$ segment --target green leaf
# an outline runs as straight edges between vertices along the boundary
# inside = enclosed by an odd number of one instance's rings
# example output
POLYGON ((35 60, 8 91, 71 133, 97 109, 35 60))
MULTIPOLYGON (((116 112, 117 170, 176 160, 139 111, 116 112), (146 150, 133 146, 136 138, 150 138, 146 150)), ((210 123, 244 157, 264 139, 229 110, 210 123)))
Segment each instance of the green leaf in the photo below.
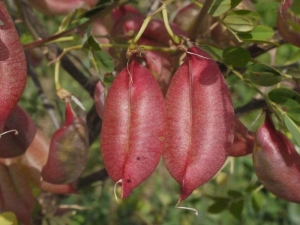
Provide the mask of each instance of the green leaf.
POLYGON ((223 14, 229 10, 231 9, 231 0, 216 0, 209 11, 209 14, 215 17, 219 16, 223 14))
POLYGON ((226 64, 235 67, 244 67, 249 61, 251 57, 249 52, 247 50, 240 47, 227 47, 223 52, 223 59, 226 64))
POLYGON ((82 42, 83 47, 88 49, 89 50, 97 51, 101 51, 102 49, 98 41, 93 37, 91 33, 92 32, 92 28, 93 27, 89 26, 83 37, 82 42))
POLYGON ((300 122, 300 108, 294 108, 290 109, 286 112, 289 117, 293 120, 297 122, 300 122))
POLYGON ((4 212, 0 214, 0 224, 3 225, 18 225, 18 222, 16 217, 14 213, 10 212, 4 212))
POLYGON ((104 71, 108 73, 109 73, 113 72, 114 68, 114 62, 112 58, 109 54, 104 51, 99 51, 94 54, 95 60, 98 64, 99 67, 104 71))
POLYGON ((296 141, 299 147, 300 145, 300 132, 299 128, 286 113, 284 116, 284 122, 286 126, 292 135, 293 137, 296 141))
POLYGON ((229 190, 227 194, 229 194, 227 195, 236 199, 236 198, 240 198, 244 195, 240 192, 235 190, 229 190))
POLYGON ((258 64, 253 64, 249 66, 243 76, 244 78, 245 79, 250 81, 255 84, 262 86, 271 86, 276 84, 280 82, 281 80, 281 75, 278 71, 271 67, 264 64, 258 64))
POLYGON ((235 202, 232 202, 229 209, 230 212, 236 219, 241 220, 242 220, 242 214, 244 206, 244 201, 243 199, 235 202))
POLYGON ((0 20, 0 26, 4 25, 4 24, 2 20, 0 20))
POLYGON ((251 32, 245 33, 238 33, 237 35, 244 41, 252 41, 250 42, 259 41, 257 42, 265 41, 269 40, 274 34, 274 30, 270 27, 261 25, 257 25, 251 32))
POLYGON ((274 89, 268 93, 268 98, 275 103, 280 105, 289 109, 292 108, 300 108, 300 95, 296 92, 292 90, 285 88, 277 88, 275 89, 274 89))
POLYGON ((227 198, 215 198, 215 202, 210 206, 208 208, 208 212, 213 214, 217 214, 223 211, 228 208, 229 199, 227 198))
POLYGON ((254 29, 255 26, 252 21, 247 18, 237 15, 229 15, 225 17, 223 21, 226 26, 231 29, 238 32, 248 32, 254 29))
POLYGON ((251 202, 252 207, 255 212, 259 212, 261 209, 264 201, 264 197, 263 196, 260 192, 256 192, 256 193, 252 195, 251 202))

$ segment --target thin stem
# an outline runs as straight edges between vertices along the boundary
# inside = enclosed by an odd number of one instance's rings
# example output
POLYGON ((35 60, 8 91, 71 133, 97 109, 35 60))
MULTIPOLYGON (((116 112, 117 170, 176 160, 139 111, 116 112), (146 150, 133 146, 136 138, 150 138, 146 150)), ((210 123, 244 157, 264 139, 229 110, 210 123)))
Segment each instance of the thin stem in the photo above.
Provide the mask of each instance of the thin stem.
POLYGON ((109 14, 113 9, 119 5, 119 1, 121 0, 117 0, 105 9, 101 11, 97 14, 93 16, 87 21, 80 25, 76 27, 60 33, 54 35, 50 37, 44 38, 30 43, 23 46, 23 48, 24 50, 32 48, 43 45, 47 43, 55 40, 62 37, 70 35, 75 33, 79 33, 79 31, 83 30, 88 26, 94 22, 98 19, 103 17, 109 14))
POLYGON ((165 27, 168 33, 172 39, 175 44, 180 44, 180 39, 177 35, 176 36, 173 32, 170 26, 169 22, 168 15, 166 7, 164 7, 162 11, 163 19, 165 27))
POLYGON ((59 74, 60 62, 58 59, 55 63, 55 84, 56 90, 62 89, 61 88, 61 86, 59 80, 59 74))
POLYGON ((197 38, 200 32, 201 24, 204 20, 206 16, 207 15, 209 10, 213 4, 215 2, 212 0, 205 0, 205 1, 201 10, 193 25, 193 26, 192 32, 190 36, 191 41, 195 41, 197 38))
POLYGON ((147 26, 153 17, 155 15, 160 12, 164 9, 165 9, 166 5, 167 5, 174 1, 175 0, 165 0, 167 1, 163 2, 162 6, 157 9, 156 11, 151 14, 147 16, 142 25, 138 33, 130 44, 129 49, 133 50, 134 49, 136 48, 136 44, 141 37, 145 30, 147 26))

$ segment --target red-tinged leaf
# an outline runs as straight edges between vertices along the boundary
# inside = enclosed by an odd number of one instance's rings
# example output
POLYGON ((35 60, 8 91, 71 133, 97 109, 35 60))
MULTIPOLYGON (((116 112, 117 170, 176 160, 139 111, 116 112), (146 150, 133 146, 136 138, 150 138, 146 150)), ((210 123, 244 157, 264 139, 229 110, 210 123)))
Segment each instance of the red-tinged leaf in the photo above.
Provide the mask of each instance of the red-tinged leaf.
POLYGON ((254 134, 246 128, 242 122, 237 118, 235 118, 234 135, 234 141, 232 147, 229 152, 229 156, 237 157, 244 156, 248 154, 252 153, 254 146, 254 134))
POLYGON ((192 192, 195 189, 212 178, 221 168, 226 160, 229 151, 233 142, 234 114, 231 98, 225 80, 216 63, 208 54, 196 47, 193 47, 188 50, 187 59, 177 70, 171 82, 166 98, 167 120, 166 145, 163 156, 166 167, 174 179, 182 186, 181 190, 180 201, 188 197, 192 192))
POLYGON ((98 114, 101 119, 103 118, 104 109, 105 99, 105 90, 101 82, 99 80, 98 82, 95 89, 94 95, 95 107, 96 105, 96 110, 98 114))
POLYGON ((269 112, 267 111, 265 121, 256 133, 256 139, 257 145, 253 152, 253 163, 254 169, 259 179, 267 190, 268 190, 276 196, 285 200, 293 202, 300 203, 300 195, 299 191, 300 185, 300 156, 299 156, 290 140, 282 133, 276 129, 271 119, 269 112))
POLYGON ((9 158, 16 157, 22 155, 26 151, 33 139, 36 131, 36 128, 35 124, 28 114, 20 107, 17 105, 13 110, 6 121, 4 125, 4 131, 17 130, 18 134, 15 134, 15 132, 11 132, 6 134, 1 137, 0 142, 0 158, 9 158))
POLYGON ((22 200, 14 186, 9 174, 9 170, 8 170, 7 166, 2 163, 0 163, 0 191, 2 194, 4 201, 4 206, 5 210, 3 211, 10 211, 16 214, 17 218, 21 221, 23 225, 31 225, 30 218, 30 214, 25 203, 22 200))
POLYGON ((2 133, 4 124, 12 110, 13 110, 20 98, 22 94, 26 84, 27 72, 27 66, 23 48, 20 42, 17 32, 3 1, 0 1, 0 21, 4 22, 0 27, 0 82, 1 86, 0 93, 0 133, 2 133))
POLYGON ((294 0, 287 0, 283 1, 281 6, 278 12, 277 19, 277 27, 280 34, 285 40, 298 47, 300 47, 300 31, 295 29, 294 30, 294 26, 300 27, 300 18, 297 18, 290 10, 291 5, 292 7, 293 1, 294 0))
POLYGON ((86 123, 83 119, 76 117, 76 116, 71 106, 70 100, 66 102, 65 120, 65 124, 58 130, 54 134, 51 140, 49 153, 47 163, 43 168, 41 174, 43 179, 47 182, 55 184, 69 184, 75 182, 79 177, 82 173, 86 166, 87 154, 89 144, 88 137, 88 131, 86 123))
POLYGON ((32 142, 24 155, 21 156, 20 161, 26 174, 26 177, 36 186, 44 191, 46 191, 57 194, 68 194, 77 193, 77 192, 73 185, 63 185, 51 184, 47 182, 41 180, 41 173, 42 167, 46 164, 48 156, 50 144, 50 140, 43 134, 41 130, 37 130, 36 134, 32 142))
POLYGON ((157 83, 151 73, 144 67, 139 64, 133 56, 128 67, 121 71, 115 79, 108 93, 105 106, 101 135, 100 139, 101 147, 101 151, 104 163, 110 177, 116 182, 122 180, 122 198, 129 196, 133 189, 147 178, 155 169, 161 156, 164 144, 165 124, 165 108, 163 96, 157 83))

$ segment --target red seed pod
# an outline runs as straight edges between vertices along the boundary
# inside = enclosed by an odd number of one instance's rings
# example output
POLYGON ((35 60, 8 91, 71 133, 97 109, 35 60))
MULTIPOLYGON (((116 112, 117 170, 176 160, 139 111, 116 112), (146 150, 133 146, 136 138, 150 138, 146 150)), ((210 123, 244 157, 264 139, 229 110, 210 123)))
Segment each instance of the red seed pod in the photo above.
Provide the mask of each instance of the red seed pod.
POLYGON ((299 26, 300 26, 300 18, 297 18, 290 10, 291 7, 293 3, 293 0, 286 0, 284 1, 283 1, 281 6, 279 10, 278 9, 277 22, 277 26, 279 34, 287 41, 294 45, 298 47, 300 47, 300 35, 299 31, 294 27, 299 26))
POLYGON ((84 120, 76 116, 72 108, 71 103, 68 99, 66 105, 65 118, 65 122, 63 126, 58 130, 54 134, 51 140, 49 153, 47 163, 43 168, 41 174, 43 179, 49 183, 58 184, 69 184, 75 182, 79 177, 82 173, 86 166, 87 154, 89 144, 88 137, 88 131, 86 123, 84 120))
POLYGON ((17 191, 10 176, 9 171, 6 165, 3 164, 3 162, 0 162, 0 191, 3 197, 4 203, 4 211, 10 211, 14 213, 18 219, 19 220, 21 221, 23 225, 29 225, 31 224, 30 219, 31 216, 26 205, 22 200, 17 191))
POLYGON ((22 108, 17 105, 13 110, 6 121, 4 125, 4 131, 16 130, 19 133, 17 134, 14 132, 7 133, 1 137, 0 142, 0 158, 10 158, 19 156, 23 154, 27 149, 32 141, 34 137, 36 132, 36 128, 35 124, 29 115, 22 108))
POLYGON ((20 98, 22 94, 26 84, 27 72, 27 68, 26 61, 22 45, 21 44, 17 32, 3 1, 0 1, 0 21, 2 21, 3 25, 0 25, 0 82, 1 86, 0 91, 0 133, 2 133, 4 124, 12 110, 13 110, 20 98))
POLYGON ((76 193, 74 186, 70 184, 66 185, 51 184, 45 181, 41 181, 41 173, 42 167, 46 164, 49 152, 50 140, 38 129, 32 142, 25 153, 20 158, 20 162, 24 171, 26 174, 26 178, 32 182, 36 187, 45 191, 58 194, 69 194, 76 193))
POLYGON ((300 203, 300 157, 290 140, 279 131, 275 127, 271 119, 270 113, 267 111, 265 121, 256 133, 256 141, 257 145, 253 152, 253 161, 254 169, 259 179, 266 189, 278 197, 288 201, 300 203))
POLYGON ((243 123, 237 118, 235 118, 234 135, 234 141, 232 147, 229 152, 229 156, 237 157, 244 156, 248 154, 252 153, 254 146, 254 134, 245 127, 243 123))
POLYGON ((166 166, 171 175, 181 186, 180 202, 189 196, 193 190, 211 179, 222 167, 226 159, 233 142, 234 114, 230 93, 226 84, 225 80, 216 63, 207 53, 196 47, 188 48, 187 56, 187 60, 179 67, 174 76, 169 87, 166 97, 167 123, 166 142, 165 150, 163 154, 163 158, 166 166))
POLYGON ((159 162, 163 150, 166 121, 165 108, 163 96, 157 83, 151 73, 137 62, 135 56, 133 56, 129 65, 119 73, 109 89, 105 105, 100 141, 101 145, 101 151, 104 163, 110 177, 116 182, 122 181, 122 192, 121 199, 129 196, 133 189, 147 178, 155 169, 159 162))

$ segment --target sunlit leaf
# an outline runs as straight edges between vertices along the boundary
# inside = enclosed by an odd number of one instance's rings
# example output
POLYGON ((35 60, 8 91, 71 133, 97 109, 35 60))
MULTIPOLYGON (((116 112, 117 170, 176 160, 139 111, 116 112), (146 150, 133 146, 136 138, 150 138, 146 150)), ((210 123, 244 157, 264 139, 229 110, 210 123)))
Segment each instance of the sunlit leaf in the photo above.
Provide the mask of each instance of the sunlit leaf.
POLYGON ((18 222, 16 217, 14 213, 10 212, 4 212, 0 214, 0 224, 3 225, 18 225, 18 222))
MULTIPOLYGON (((300 122, 300 108, 294 108, 290 109, 286 112, 289 117, 293 120, 297 122, 300 122)), ((300 107, 300 104, 298 104, 299 105, 300 107)))
POLYGON ((258 41, 258 42, 262 41, 266 41, 270 39, 274 34, 274 30, 270 27, 262 25, 257 25, 251 32, 245 33, 238 33, 239 38, 240 38, 245 41, 251 41, 253 42, 258 41))
POLYGON ((284 117, 284 122, 286 126, 292 135, 293 137, 296 141, 299 147, 300 145, 300 132, 299 128, 287 114, 285 114, 284 117))
POLYGON ((212 6, 209 12, 212 16, 216 17, 221 15, 228 11, 230 8, 231 10, 231 0, 216 0, 212 6))
POLYGON ((230 16, 227 16, 223 21, 226 26, 235 31, 240 32, 247 32, 251 31, 254 27, 254 25, 250 19, 249 21, 249 19, 234 15, 230 16))

